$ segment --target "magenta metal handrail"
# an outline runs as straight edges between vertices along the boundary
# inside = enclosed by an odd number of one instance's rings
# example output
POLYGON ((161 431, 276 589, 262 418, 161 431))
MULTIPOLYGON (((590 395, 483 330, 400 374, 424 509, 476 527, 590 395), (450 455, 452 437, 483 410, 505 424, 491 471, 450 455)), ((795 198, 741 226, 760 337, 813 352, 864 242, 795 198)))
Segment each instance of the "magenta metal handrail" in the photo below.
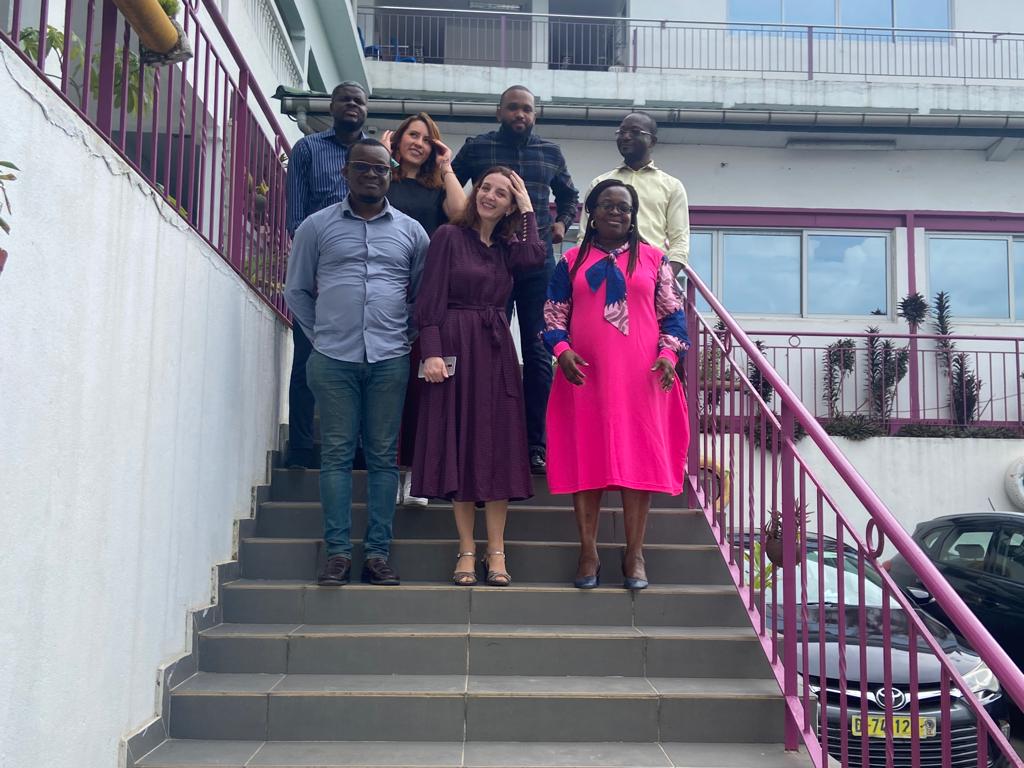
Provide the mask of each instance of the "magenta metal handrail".
POLYGON ((0 40, 7 44, 171 206, 209 245, 215 249, 282 319, 288 321, 283 289, 289 239, 285 225, 285 178, 290 146, 266 98, 253 79, 248 63, 213 0, 185 0, 179 20, 194 52, 191 60, 173 64, 147 64, 136 35, 111 0, 64 0, 60 14, 51 13, 49 0, 13 0, 7 18, 0 18, 0 40))
MULTIPOLYGON (((761 352, 805 405, 819 420, 860 415, 878 422, 880 426, 894 432, 907 425, 921 424, 963 427, 996 427, 1024 430, 1024 337, 964 334, 900 333, 881 330, 878 334, 795 330, 749 330, 747 335, 761 343, 761 352), (890 342, 892 356, 905 356, 905 375, 885 380, 889 372, 881 369, 872 381, 870 349, 890 342), (846 362, 846 372, 837 382, 829 379, 846 362), (830 346, 848 339, 846 348, 830 346)), ((872 325, 867 317, 864 326, 872 325)))
POLYGON ((995 693, 978 684, 983 669, 959 670, 879 561, 886 544, 899 552, 1001 685, 1001 693, 1024 705, 1024 676, 961 600, 754 343, 691 269, 687 268, 687 310, 692 350, 686 361, 687 390, 692 403, 688 485, 696 505, 703 509, 783 693, 786 705, 786 747, 793 750, 802 742, 816 766, 825 766, 830 756, 845 765, 967 765, 988 766, 997 755, 1015 767, 1024 765, 987 708, 1001 706, 995 693), (858 530, 810 468, 798 445, 801 433, 806 434, 868 516, 866 528, 858 530), (883 657, 879 679, 868 679, 869 637, 880 638, 869 653, 883 657), (843 564, 826 600, 827 558, 843 564), (922 679, 922 670, 937 659, 937 679, 922 679), (695 310, 698 293, 712 310, 703 316, 695 310), (903 657, 893 646, 901 637, 907 648, 903 657), (879 689, 900 691, 879 701, 879 689), (899 696, 909 702, 907 711, 896 708, 899 696))
POLYGON ((1024 34, 942 29, 692 21, 476 10, 456 11, 450 9, 381 5, 358 9, 358 22, 366 37, 368 57, 395 61, 509 67, 544 65, 554 69, 635 71, 693 71, 797 74, 813 80, 816 76, 905 77, 966 80, 1018 80, 1024 77, 1024 34))

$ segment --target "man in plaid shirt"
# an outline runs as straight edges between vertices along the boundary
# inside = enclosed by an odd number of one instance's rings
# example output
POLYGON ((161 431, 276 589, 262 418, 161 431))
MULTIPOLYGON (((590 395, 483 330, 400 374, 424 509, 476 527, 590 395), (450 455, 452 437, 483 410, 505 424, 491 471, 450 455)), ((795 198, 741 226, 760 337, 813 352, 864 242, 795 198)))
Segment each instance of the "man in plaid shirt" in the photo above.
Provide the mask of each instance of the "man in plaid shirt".
POLYGON ((533 133, 536 118, 534 96, 526 86, 516 85, 504 90, 496 114, 500 129, 467 139, 451 165, 460 182, 474 180, 492 166, 501 165, 509 167, 523 178, 532 201, 540 234, 546 241, 548 255, 545 269, 516 273, 507 311, 509 318, 515 306, 518 319, 523 360, 524 393, 531 471, 542 474, 546 467, 545 421, 547 401, 553 374, 551 360, 539 337, 543 324, 543 310, 549 278, 554 265, 552 243, 560 243, 576 216, 578 196, 560 148, 552 142, 542 139, 533 133), (557 211, 553 221, 549 209, 549 201, 553 192, 557 211))

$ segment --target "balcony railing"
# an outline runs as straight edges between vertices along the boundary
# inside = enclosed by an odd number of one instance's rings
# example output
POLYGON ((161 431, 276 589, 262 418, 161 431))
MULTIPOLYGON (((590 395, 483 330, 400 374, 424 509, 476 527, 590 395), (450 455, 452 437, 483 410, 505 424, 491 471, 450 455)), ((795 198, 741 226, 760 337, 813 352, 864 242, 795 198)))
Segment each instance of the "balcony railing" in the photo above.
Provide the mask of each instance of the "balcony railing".
POLYGON ((624 72, 774 73, 812 79, 816 77, 870 79, 894 77, 920 79, 1014 81, 1024 77, 1024 35, 975 31, 675 21, 483 11, 462 11, 394 6, 359 9, 358 22, 366 39, 365 56, 397 62, 624 72))
POLYGON ((687 268, 687 310, 692 347, 685 364, 691 404, 700 392, 704 405, 690 408, 689 485, 695 505, 703 510, 786 701, 786 748, 804 745, 814 766, 829 766, 829 758, 844 766, 1024 766, 1007 741, 999 694, 1024 706, 1024 676, 841 452, 775 368, 691 269, 687 268), (888 546, 900 553, 983 663, 960 668, 965 656, 939 641, 881 564, 882 551, 888 546), (838 487, 825 487, 808 466, 797 440, 803 431, 835 472, 838 487), (696 310, 698 294, 711 308, 703 315, 696 310), (842 509, 836 498, 855 499, 842 509), (1002 687, 996 691, 989 673, 1002 687))
MULTIPOLYGON (((807 331, 746 331, 768 361, 810 413, 820 420, 831 422, 855 416, 887 432, 897 433, 907 425, 926 425, 942 427, 994 427, 1024 435, 1024 337, 876 333, 841 334, 807 331)), ((730 350, 745 374, 752 364, 741 349, 730 350)))
POLYGON ((254 26, 258 38, 270 62, 272 70, 280 83, 296 88, 301 88, 304 82, 302 68, 291 42, 284 22, 274 0, 246 0, 246 9, 254 26))
POLYGON ((110 0, 64 0, 58 9, 47 0, 12 0, 0 20, 0 39, 17 53, 156 190, 161 197, 262 296, 279 315, 286 317, 283 288, 289 240, 285 227, 285 179, 289 145, 266 98, 252 79, 250 69, 213 0, 185 0, 180 21, 194 53, 192 60, 172 65, 149 65, 140 54, 139 39, 110 0))

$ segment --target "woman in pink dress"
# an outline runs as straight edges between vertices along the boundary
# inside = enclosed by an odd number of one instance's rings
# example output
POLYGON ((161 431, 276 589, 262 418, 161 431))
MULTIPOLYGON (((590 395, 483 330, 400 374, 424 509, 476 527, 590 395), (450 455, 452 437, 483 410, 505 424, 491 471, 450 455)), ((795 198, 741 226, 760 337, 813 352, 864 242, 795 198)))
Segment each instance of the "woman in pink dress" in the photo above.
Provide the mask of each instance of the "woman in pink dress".
POLYGON ((625 589, 643 589, 648 585, 642 550, 651 492, 679 494, 682 490, 689 437, 687 406, 674 370, 679 355, 689 349, 685 317, 669 262, 659 250, 642 240, 635 225, 639 199, 633 187, 611 178, 596 185, 585 201, 590 223, 579 247, 569 250, 557 264, 549 286, 543 339, 559 363, 547 410, 548 446, 548 483, 552 493, 572 493, 581 546, 575 586, 584 590, 598 586, 600 570, 597 535, 602 493, 608 488, 622 491, 626 547, 622 563, 625 589))

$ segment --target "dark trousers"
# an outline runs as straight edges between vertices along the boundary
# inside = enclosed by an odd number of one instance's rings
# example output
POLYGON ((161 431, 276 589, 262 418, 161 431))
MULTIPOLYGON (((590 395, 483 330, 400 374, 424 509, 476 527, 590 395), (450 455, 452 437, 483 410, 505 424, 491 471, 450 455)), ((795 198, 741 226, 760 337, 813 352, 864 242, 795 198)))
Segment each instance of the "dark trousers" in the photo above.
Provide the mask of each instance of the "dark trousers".
POLYGON ((515 272, 513 290, 507 306, 507 317, 511 317, 514 306, 520 331, 520 338, 523 361, 523 380, 528 447, 532 451, 544 451, 546 445, 545 426, 547 402, 553 378, 552 360, 539 337, 544 325, 543 311, 548 285, 554 264, 552 246, 549 240, 547 246, 547 258, 543 269, 515 272))
POLYGON ((307 382, 306 366, 312 350, 312 343, 303 332, 297 322, 292 323, 294 351, 289 390, 289 463, 293 460, 307 466, 313 462, 313 429, 315 400, 307 382))

